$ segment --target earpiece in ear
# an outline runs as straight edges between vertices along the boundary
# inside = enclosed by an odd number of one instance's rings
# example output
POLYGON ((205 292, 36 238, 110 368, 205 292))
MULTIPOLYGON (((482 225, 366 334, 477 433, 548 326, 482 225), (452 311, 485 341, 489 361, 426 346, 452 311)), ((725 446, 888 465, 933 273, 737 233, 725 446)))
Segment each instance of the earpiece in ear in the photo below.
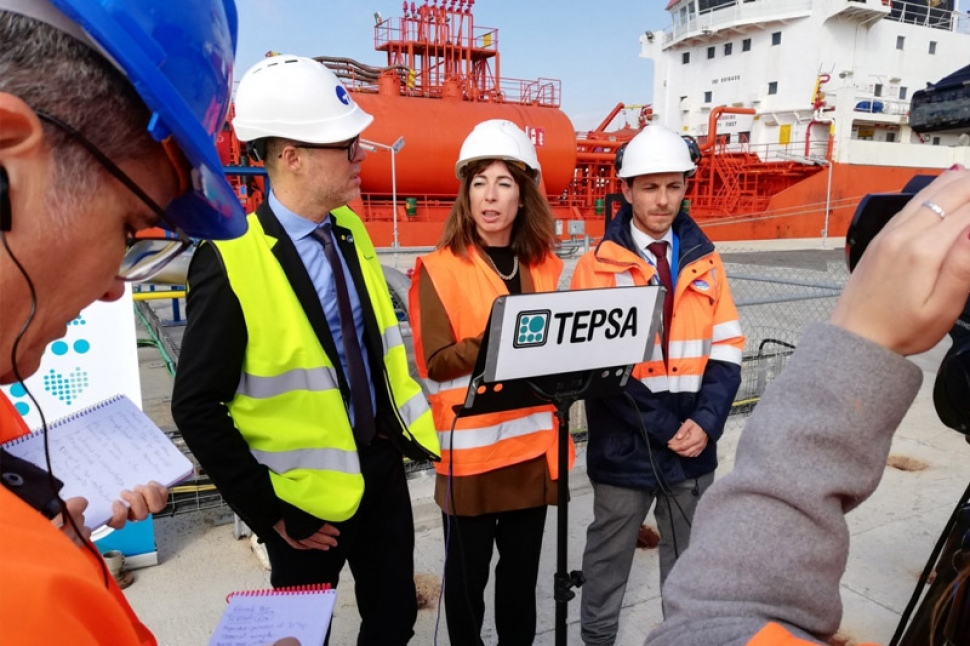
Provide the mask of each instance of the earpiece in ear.
POLYGON ((13 221, 13 216, 10 212, 10 181, 7 177, 7 169, 0 165, 0 231, 9 231, 13 221))
POLYGON ((694 137, 689 135, 681 135, 687 146, 691 160, 695 167, 686 174, 686 177, 691 178, 697 171, 697 165, 700 161, 702 156, 699 145, 694 137))
POLYGON ((627 146, 627 144, 625 143, 619 147, 615 153, 614 166, 617 173, 621 170, 624 153, 627 146))
POLYGON ((258 139, 254 141, 247 142, 246 147, 246 153, 253 161, 260 162, 265 160, 265 139, 258 139))
POLYGON ((12 226, 12 218, 10 201, 9 196, 9 183, 7 174, 4 168, 0 165, 0 231, 10 231, 12 226))
POLYGON ((698 164, 702 156, 699 145, 694 137, 690 135, 681 135, 687 146, 691 160, 695 165, 698 164))

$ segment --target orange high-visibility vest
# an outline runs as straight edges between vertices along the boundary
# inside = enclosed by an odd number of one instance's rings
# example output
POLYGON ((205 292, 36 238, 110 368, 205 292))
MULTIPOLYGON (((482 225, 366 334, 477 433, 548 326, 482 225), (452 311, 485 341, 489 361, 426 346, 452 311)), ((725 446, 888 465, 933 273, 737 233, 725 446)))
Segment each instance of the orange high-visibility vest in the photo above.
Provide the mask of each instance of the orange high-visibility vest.
MULTIPOLYGON (((701 257, 680 269, 674 292, 673 318, 670 326, 668 362, 664 364, 660 334, 658 333, 650 360, 637 364, 632 374, 653 392, 699 392, 709 358, 741 365, 744 341, 736 307, 727 289, 726 274, 720 258, 715 252, 701 257)), ((649 285, 657 270, 637 254, 612 241, 604 241, 594 254, 588 254, 579 261, 572 277, 572 289, 649 285)))
MULTIPOLYGON (((554 407, 548 405, 461 418, 451 432, 455 417, 453 406, 464 403, 470 374, 443 383, 429 379, 421 333, 421 315, 418 295, 423 266, 447 312, 453 337, 457 341, 484 333, 494 299, 509 293, 506 286, 477 249, 470 249, 468 257, 461 258, 448 249, 439 249, 418 259, 411 288, 409 310, 419 375, 425 380, 441 449, 441 461, 434 464, 439 474, 446 475, 453 466, 453 476, 468 476, 495 470, 545 455, 552 479, 558 478, 556 419, 554 407)), ((521 266, 523 271, 529 271, 537 292, 556 291, 563 264, 557 256, 551 255, 532 267, 521 266)), ((574 459, 574 450, 570 439, 570 468, 574 459)))
MULTIPOLYGON (((110 574, 106 588, 100 557, 74 544, 45 517, 4 488, 0 487, 0 568, 3 577, 0 587, 0 644, 44 644, 153 646, 157 643, 153 635, 138 619, 110 574)), ((6 397, 0 392, 0 441, 7 441, 27 432, 26 425, 6 397)))

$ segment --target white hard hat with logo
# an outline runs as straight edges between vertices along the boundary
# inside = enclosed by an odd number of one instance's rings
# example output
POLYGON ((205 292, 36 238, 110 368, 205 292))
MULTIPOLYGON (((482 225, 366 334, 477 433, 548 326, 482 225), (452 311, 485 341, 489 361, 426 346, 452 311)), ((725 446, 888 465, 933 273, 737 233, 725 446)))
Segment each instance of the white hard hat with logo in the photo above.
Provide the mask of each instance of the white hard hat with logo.
POLYGON ((540 180, 541 170, 535 147, 522 129, 513 122, 502 119, 494 119, 478 123, 462 144, 456 167, 456 174, 461 180, 465 168, 472 162, 485 159, 499 159, 509 162, 517 162, 522 165, 534 176, 536 183, 540 180))
POLYGON ((308 143, 338 143, 356 137, 372 123, 373 117, 360 108, 333 72, 321 63, 310 58, 288 55, 280 55, 264 59, 249 69, 240 81, 235 98, 235 118, 231 121, 239 141, 247 142, 267 137, 280 137, 308 143))
POLYGON ((618 151, 616 163, 617 177, 625 179, 657 173, 684 172, 689 176, 697 169, 687 141, 675 132, 661 125, 648 125, 625 146, 618 151))

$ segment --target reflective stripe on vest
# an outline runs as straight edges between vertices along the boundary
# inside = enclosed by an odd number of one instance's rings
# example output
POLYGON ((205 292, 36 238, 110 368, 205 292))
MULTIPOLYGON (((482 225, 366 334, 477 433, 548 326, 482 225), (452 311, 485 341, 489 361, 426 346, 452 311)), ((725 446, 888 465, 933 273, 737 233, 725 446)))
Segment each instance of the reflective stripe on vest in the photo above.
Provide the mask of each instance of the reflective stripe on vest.
MULTIPOLYGON (((431 412, 429 405, 424 395, 420 390, 402 404, 398 406, 398 411, 406 426, 410 428, 420 421, 422 416, 426 415, 430 416, 431 412)), ((433 452, 437 453, 437 449, 433 452)))
POLYGON ((711 350, 712 341, 709 339, 697 340, 671 341, 669 345, 669 358, 673 359, 688 358, 698 358, 708 356, 711 350))
POLYGON ((739 321, 735 320, 719 324, 714 326, 712 337, 714 344, 710 352, 710 358, 712 359, 741 365, 742 361, 743 352, 742 348, 724 343, 718 343, 742 336, 741 326, 739 321))
POLYGON ((438 394, 445 391, 456 389, 467 390, 470 383, 470 374, 444 382, 438 382, 431 379, 425 379, 424 381, 428 390, 429 394, 438 394))
POLYGON ((337 471, 349 474, 359 474, 360 470, 358 458, 356 452, 343 451, 338 449, 310 448, 279 452, 274 452, 251 450, 252 455, 261 463, 277 474, 283 474, 297 469, 337 471))
POLYGON ((742 332, 741 326, 739 320, 734 320, 714 325, 713 328, 712 338, 715 343, 736 337, 741 336, 742 332))
POLYGON ((384 332, 382 336, 383 349, 385 356, 393 349, 404 344, 403 337, 399 325, 394 325, 387 328, 384 332))
POLYGON ((695 393, 700 391, 703 380, 703 375, 669 375, 665 376, 653 376, 639 379, 643 384, 653 392, 661 392, 665 391, 673 393, 683 392, 684 393, 695 393))
POLYGON ((722 345, 718 345, 713 347, 710 353, 710 359, 741 365, 742 361, 743 351, 740 349, 732 346, 722 345))
POLYGON ((295 369, 276 376, 258 376, 243 372, 236 394, 259 399, 277 396, 293 390, 321 391, 339 388, 336 370, 332 367, 321 367, 312 369, 295 369))
POLYGON ((538 412, 527 416, 489 426, 481 426, 471 429, 464 429, 459 432, 452 433, 450 429, 438 431, 439 443, 443 450, 449 450, 453 448, 457 450, 483 448, 496 444, 504 440, 523 436, 552 428, 553 421, 551 412, 538 412), (454 434, 454 441, 450 438, 454 434))

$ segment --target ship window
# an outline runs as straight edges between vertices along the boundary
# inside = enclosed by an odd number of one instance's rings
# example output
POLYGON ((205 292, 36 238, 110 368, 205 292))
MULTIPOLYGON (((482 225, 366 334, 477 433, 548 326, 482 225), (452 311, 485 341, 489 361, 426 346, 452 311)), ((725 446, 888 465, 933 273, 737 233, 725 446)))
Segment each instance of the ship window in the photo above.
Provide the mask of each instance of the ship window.
POLYGON ((780 45, 782 36, 781 32, 774 32, 771 36, 771 42, 772 46, 780 45))
POLYGON ((898 97, 900 100, 904 100, 907 98, 908 88, 902 85, 899 89, 899 93, 898 97))
POLYGON ((682 55, 682 64, 689 64, 690 60, 690 52, 683 52, 682 55))
POLYGON ((771 95, 777 94, 778 88, 778 83, 775 81, 773 81, 768 83, 768 94, 771 95))
POLYGON ((742 40, 742 52, 745 52, 750 51, 751 47, 751 38, 747 38, 742 40))
POLYGON ((932 145, 936 146, 941 144, 941 139, 939 136, 935 136, 933 137, 932 138, 932 145))
POLYGON ((896 49, 900 50, 904 50, 905 37, 903 36, 897 36, 896 43, 896 49))
POLYGON ((708 59, 712 59, 716 56, 715 55, 716 48, 713 46, 707 48, 707 57, 708 59))
POLYGON ((882 97, 883 95, 883 85, 881 84, 874 84, 874 86, 873 93, 875 97, 882 97))
POLYGON ((712 101, 712 91, 705 91, 704 96, 704 102, 707 103, 711 103, 712 101))
POLYGON ((937 41, 930 41, 929 44, 929 50, 928 50, 930 55, 934 55, 936 54, 937 46, 937 41))
POLYGON ((724 54, 725 56, 729 56, 732 54, 733 44, 729 42, 724 44, 724 54))
POLYGON ((896 133, 894 132, 887 132, 885 141, 891 143, 896 141, 896 133))

